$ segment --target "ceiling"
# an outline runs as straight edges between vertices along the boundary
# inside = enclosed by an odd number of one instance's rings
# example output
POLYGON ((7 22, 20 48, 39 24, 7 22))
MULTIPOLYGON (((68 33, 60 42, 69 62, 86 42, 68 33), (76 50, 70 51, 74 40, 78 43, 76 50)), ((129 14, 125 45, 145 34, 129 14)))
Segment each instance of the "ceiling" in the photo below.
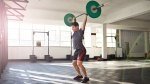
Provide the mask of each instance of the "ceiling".
MULTIPOLYGON (((66 12, 84 13, 86 9, 87 8, 85 8, 88 1, 91 1, 89 0, 67 0, 69 1, 63 0, 29 0, 29 3, 27 9, 36 9, 47 10, 60 11, 64 12, 68 13, 66 12)), ((103 14, 104 15, 110 14, 111 12, 119 10, 125 7, 129 6, 133 4, 142 1, 140 0, 95 0, 97 1, 101 4, 103 4, 107 3, 109 5, 106 5, 106 6, 102 8, 103 14)))
POLYGON ((133 19, 146 21, 150 21, 150 12, 145 14, 144 14, 131 18, 133 19))
MULTIPOLYGON (((48 20, 61 20, 59 21, 63 22, 64 15, 68 13, 72 13, 76 15, 75 16, 79 14, 87 12, 86 11, 86 4, 91 0, 27 0, 30 2, 27 4, 25 16, 25 20, 29 20, 31 21, 35 20, 38 21, 42 21, 47 20, 47 21, 47 23, 51 23, 48 20)), ((100 18, 95 19, 89 18, 90 19, 89 22, 94 23, 103 23, 105 19, 108 15, 110 15, 115 12, 119 11, 133 5, 137 3, 139 3, 143 1, 148 1, 146 0, 95 0, 97 1, 101 4, 106 4, 107 2, 107 5, 102 8, 102 13, 100 17, 100 18), (94 22, 95 21, 97 22, 94 22)), ((150 18, 149 19, 150 14, 142 14, 144 15, 137 16, 132 19, 145 20, 149 20, 150 18)), ((80 21, 82 21, 82 16, 81 19, 80 21)))

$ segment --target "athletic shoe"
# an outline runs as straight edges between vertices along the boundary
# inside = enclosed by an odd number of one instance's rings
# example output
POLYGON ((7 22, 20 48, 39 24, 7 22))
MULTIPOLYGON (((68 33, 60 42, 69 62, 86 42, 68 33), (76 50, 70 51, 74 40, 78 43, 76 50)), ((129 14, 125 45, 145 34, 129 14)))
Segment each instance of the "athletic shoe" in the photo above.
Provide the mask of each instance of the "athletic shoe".
POLYGON ((79 75, 77 76, 72 79, 77 80, 78 80, 84 77, 81 75, 82 76, 79 75))
POLYGON ((90 80, 89 79, 88 77, 84 77, 84 79, 80 82, 82 83, 86 83, 90 80))

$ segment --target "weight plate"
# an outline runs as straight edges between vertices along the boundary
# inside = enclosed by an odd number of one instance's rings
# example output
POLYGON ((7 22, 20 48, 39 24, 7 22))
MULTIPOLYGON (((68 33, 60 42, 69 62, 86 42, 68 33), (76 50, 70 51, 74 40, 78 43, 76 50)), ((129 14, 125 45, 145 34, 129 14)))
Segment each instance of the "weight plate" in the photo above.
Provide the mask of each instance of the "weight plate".
POLYGON ((89 1, 86 6, 86 11, 88 15, 92 18, 98 18, 101 14, 101 8, 98 2, 94 1, 89 1))
POLYGON ((69 13, 65 15, 64 20, 65 24, 68 26, 72 26, 73 19, 75 16, 73 14, 69 13))

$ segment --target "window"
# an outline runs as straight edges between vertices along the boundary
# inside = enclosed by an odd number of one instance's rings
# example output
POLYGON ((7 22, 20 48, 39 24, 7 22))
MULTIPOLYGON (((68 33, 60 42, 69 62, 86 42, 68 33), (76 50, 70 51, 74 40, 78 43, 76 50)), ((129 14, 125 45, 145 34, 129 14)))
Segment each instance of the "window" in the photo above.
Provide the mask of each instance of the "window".
POLYGON ((107 29, 107 47, 115 47, 116 45, 115 37, 116 33, 116 29, 107 29))
POLYGON ((22 23, 20 23, 20 32, 19 30, 20 34, 20 40, 19 38, 20 42, 20 45, 23 46, 31 46, 32 44, 32 24, 22 23))
MULTIPOLYGON (((59 26, 51 25, 45 25, 45 31, 48 32, 49 30, 49 45, 52 46, 60 46, 60 42, 59 44, 60 40, 60 27, 59 26)), ((48 40, 47 37, 45 38, 47 43, 48 40)))
POLYGON ((96 46, 98 47, 102 47, 102 28, 96 28, 96 46))
POLYGON ((19 25, 20 27, 19 22, 15 21, 17 22, 13 22, 11 21, 9 22, 8 23, 8 29, 9 27, 8 32, 8 46, 12 46, 15 45, 15 46, 19 45, 19 25))
MULTIPOLYGON (((116 45, 115 37, 116 33, 116 29, 111 29, 107 28, 107 37, 106 35, 107 39, 107 47, 115 47, 116 45)), ((102 47, 102 37, 103 39, 102 34, 102 28, 96 28, 96 46, 98 47, 102 47)))
POLYGON ((44 32, 45 31, 44 26, 45 25, 39 24, 33 24, 32 28, 33 26, 33 31, 37 31, 44 32))
POLYGON ((61 31, 61 37, 60 35, 61 39, 61 46, 72 46, 70 45, 71 43, 71 32, 69 31, 61 31))
POLYGON ((86 47, 91 47, 91 27, 86 27, 84 34, 84 38, 83 43, 85 46, 86 47))
MULTIPOLYGON (((9 21, 8 24, 8 42, 9 46, 32 46, 33 35, 33 31, 48 32, 49 30, 49 45, 52 46, 69 46, 70 48, 71 44, 71 34, 72 30, 71 27, 57 25, 53 25, 37 24, 27 23, 16 21, 9 21)), ((34 36, 34 45, 36 45, 36 41, 41 41, 41 45, 43 46, 47 46, 48 38, 47 39, 47 34, 41 33, 35 33, 34 36)), ((83 42, 86 47, 91 47, 91 28, 89 27, 87 27, 84 34, 84 40, 83 42)))
POLYGON ((60 46, 71 46, 71 28, 66 26, 61 26, 60 29, 60 46))

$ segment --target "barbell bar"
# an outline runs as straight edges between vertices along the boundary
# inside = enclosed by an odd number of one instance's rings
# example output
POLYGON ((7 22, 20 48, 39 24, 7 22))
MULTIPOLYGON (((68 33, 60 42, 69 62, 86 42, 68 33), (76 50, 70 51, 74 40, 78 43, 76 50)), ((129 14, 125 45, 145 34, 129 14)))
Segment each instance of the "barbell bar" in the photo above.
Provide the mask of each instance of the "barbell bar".
POLYGON ((94 18, 98 18, 101 14, 101 7, 105 6, 103 5, 105 4, 99 5, 99 3, 93 0, 92 0, 88 2, 86 6, 86 13, 83 13, 77 16, 72 15, 74 14, 69 13, 65 15, 64 20, 64 21, 67 26, 71 26, 73 21, 73 19, 75 19, 83 15, 87 14, 89 17, 94 18))

